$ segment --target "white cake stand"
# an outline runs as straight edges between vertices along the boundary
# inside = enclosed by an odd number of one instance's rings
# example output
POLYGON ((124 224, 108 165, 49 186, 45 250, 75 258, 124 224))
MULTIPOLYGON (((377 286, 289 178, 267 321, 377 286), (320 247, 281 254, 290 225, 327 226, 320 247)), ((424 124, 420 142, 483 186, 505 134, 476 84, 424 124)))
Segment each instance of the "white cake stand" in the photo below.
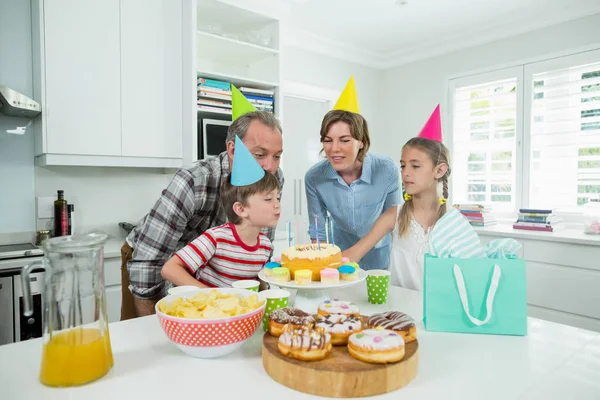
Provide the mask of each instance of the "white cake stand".
POLYGON ((295 300, 291 306, 301 309, 306 312, 316 314, 319 305, 322 301, 330 299, 328 293, 328 289, 338 289, 352 286, 365 280, 367 276, 366 270, 358 269, 358 279, 351 281, 344 281, 340 280, 338 284, 324 284, 320 282, 313 282, 309 285, 301 286, 297 285, 293 280, 283 283, 277 282, 273 279, 264 275, 264 269, 259 272, 258 278, 272 285, 277 286, 283 289, 296 291, 295 300))

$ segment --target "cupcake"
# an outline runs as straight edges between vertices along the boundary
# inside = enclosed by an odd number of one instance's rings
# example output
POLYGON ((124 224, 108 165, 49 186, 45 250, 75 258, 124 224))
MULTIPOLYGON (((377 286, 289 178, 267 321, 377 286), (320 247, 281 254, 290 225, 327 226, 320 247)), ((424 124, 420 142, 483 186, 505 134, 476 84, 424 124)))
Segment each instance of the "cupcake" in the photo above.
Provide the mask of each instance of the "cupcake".
POLYGON ((272 269, 272 276, 275 282, 285 283, 289 281, 290 279, 290 272, 288 268, 282 267, 277 267, 272 269))
POLYGON ((324 284, 338 284, 339 282, 339 272, 337 269, 331 268, 326 268, 320 271, 321 282, 324 284))
POLYGON ((301 286, 303 286, 310 285, 312 280, 312 271, 310 270, 297 270, 295 273, 295 281, 296 285, 301 286))
POLYGON ((278 268, 282 266, 281 265, 279 262, 274 262, 273 261, 266 263, 264 266, 264 272, 265 276, 272 276, 272 271, 274 268, 278 268))
POLYGON ((340 266, 338 270, 340 275, 341 280, 352 281, 352 280, 356 280, 358 277, 358 270, 354 267, 350 265, 347 264, 345 265, 340 266))

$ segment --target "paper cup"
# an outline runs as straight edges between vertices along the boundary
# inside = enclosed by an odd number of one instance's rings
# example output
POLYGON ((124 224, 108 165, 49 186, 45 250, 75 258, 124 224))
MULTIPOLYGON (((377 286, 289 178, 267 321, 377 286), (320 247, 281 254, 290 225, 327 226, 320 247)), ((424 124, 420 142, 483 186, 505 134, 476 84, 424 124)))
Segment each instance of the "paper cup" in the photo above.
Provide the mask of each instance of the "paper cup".
POLYGON ((287 307, 289 302, 290 292, 280 289, 273 289, 269 290, 263 291, 260 293, 265 296, 266 300, 266 305, 265 312, 263 318, 263 330, 266 331, 268 330, 268 326, 269 316, 271 312, 277 309, 283 308, 287 307))
POLYGON ((390 279, 390 272, 386 270, 369 270, 366 277, 367 287, 368 301, 372 304, 385 304, 387 301, 390 279))
POLYGON ((239 280, 232 283, 232 287, 234 288, 243 289, 249 290, 257 292, 259 291, 260 282, 255 280, 239 280))

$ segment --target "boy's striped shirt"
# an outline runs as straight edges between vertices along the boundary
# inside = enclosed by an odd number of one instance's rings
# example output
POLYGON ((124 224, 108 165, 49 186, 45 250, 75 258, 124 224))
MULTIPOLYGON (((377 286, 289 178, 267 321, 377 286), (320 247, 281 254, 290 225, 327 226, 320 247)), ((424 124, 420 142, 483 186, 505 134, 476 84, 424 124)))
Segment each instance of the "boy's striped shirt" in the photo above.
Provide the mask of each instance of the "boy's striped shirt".
POLYGON ((233 224, 229 223, 209 229, 176 253, 177 257, 184 263, 190 273, 200 282, 210 287, 230 287, 235 280, 255 279, 265 263, 269 260, 273 247, 271 242, 266 235, 260 232, 255 246, 248 246, 242 242, 233 224))

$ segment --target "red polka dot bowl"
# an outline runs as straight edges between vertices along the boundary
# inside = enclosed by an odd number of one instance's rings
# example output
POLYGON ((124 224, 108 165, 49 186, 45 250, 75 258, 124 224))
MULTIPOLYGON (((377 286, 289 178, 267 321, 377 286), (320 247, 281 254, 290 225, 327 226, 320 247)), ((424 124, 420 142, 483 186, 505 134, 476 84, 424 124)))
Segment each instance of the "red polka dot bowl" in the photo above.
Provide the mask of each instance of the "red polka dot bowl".
MULTIPOLYGON (((238 316, 218 319, 192 319, 170 316, 158 310, 162 301, 169 304, 175 299, 180 297, 185 298, 192 297, 201 292, 209 292, 215 289, 197 289, 183 293, 170 295, 160 300, 155 307, 156 314, 163 329, 169 340, 185 353, 194 357, 203 358, 215 358, 224 356, 233 352, 240 348, 246 340, 252 336, 261 322, 265 309, 266 301, 260 308, 238 316)), ((229 288, 219 288, 215 290, 228 294, 240 294, 245 297, 252 295, 258 295, 260 300, 265 300, 262 294, 250 290, 229 288)))

